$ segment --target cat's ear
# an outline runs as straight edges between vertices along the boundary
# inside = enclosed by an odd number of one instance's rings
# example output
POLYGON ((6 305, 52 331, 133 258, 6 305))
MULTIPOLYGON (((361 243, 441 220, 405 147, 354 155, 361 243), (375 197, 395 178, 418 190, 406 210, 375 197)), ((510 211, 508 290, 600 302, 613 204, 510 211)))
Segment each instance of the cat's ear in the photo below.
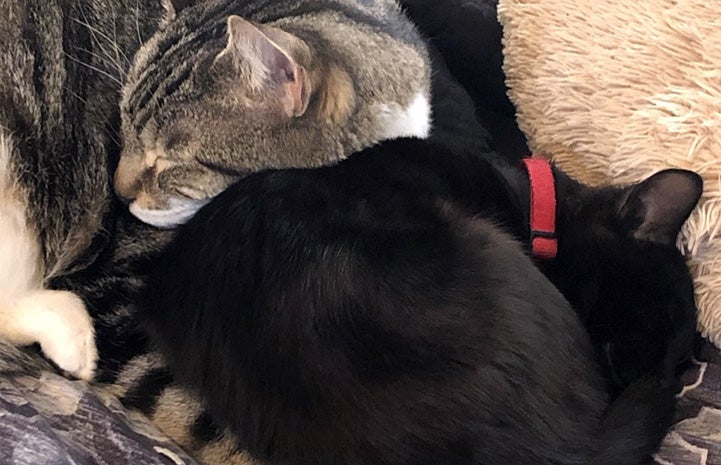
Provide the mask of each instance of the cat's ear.
POLYGON ((623 224, 634 238, 670 245, 674 245, 681 228, 699 200, 703 190, 703 182, 700 176, 691 171, 676 169, 669 169, 657 173, 628 189, 621 203, 620 216, 623 224))
POLYGON ((262 91, 268 88, 279 89, 280 102, 287 116, 296 117, 303 115, 307 108, 310 96, 308 81, 304 67, 297 63, 284 45, 301 40, 279 29, 267 26, 257 26, 234 14, 227 19, 228 45, 221 55, 230 55, 233 59, 244 83, 253 91, 262 91))

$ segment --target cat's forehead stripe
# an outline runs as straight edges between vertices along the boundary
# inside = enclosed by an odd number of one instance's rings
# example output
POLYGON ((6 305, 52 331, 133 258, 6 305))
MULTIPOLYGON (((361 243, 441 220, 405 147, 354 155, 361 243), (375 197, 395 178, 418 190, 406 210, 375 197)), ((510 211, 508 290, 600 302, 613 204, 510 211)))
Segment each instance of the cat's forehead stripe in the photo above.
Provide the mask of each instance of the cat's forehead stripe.
MULTIPOLYGON (((158 86, 162 80, 162 75, 158 80, 156 71, 160 68, 168 68, 173 69, 190 62, 189 58, 196 54, 200 48, 199 44, 221 37, 225 34, 225 25, 224 21, 226 6, 222 5, 207 11, 199 17, 192 16, 183 23, 179 20, 171 24, 168 29, 168 33, 155 45, 153 54, 147 60, 144 71, 138 78, 138 82, 135 86, 135 90, 127 108, 132 112, 136 108, 144 106, 137 101, 148 93, 151 97, 156 91, 158 86), (191 20, 195 24, 188 24, 191 20)), ((146 101, 151 98, 146 97, 146 101)))
POLYGON ((169 49, 169 52, 164 55, 158 55, 151 61, 152 65, 149 67, 135 87, 133 95, 130 100, 128 110, 132 113, 135 109, 145 107, 147 104, 158 91, 163 83, 169 76, 157 70, 171 70, 170 76, 181 74, 188 70, 187 74, 190 75, 190 68, 195 64, 191 58, 197 53, 196 43, 210 39, 213 31, 206 31, 206 34, 202 34, 192 37, 188 40, 182 40, 177 43, 177 47, 169 49), (184 71, 178 72, 179 69, 184 71))
MULTIPOLYGON (((157 44, 154 56, 148 60, 150 65, 142 76, 129 102, 128 113, 135 114, 137 108, 147 109, 142 114, 136 116, 136 131, 141 130, 149 118, 169 96, 165 91, 169 89, 176 91, 180 88, 179 81, 189 77, 191 70, 187 69, 172 76, 171 83, 162 86, 167 79, 164 75, 157 76, 158 69, 166 68, 177 69, 187 64, 200 47, 199 44, 225 36, 226 27, 225 20, 230 14, 238 14, 260 22, 268 23, 284 18, 326 13, 330 10, 327 0, 316 0, 304 2, 288 9, 268 7, 269 2, 254 2, 243 5, 242 11, 238 8, 233 8, 225 2, 218 2, 215 7, 207 10, 198 16, 187 15, 183 22, 170 26, 170 33, 157 44), (177 40, 177 28, 182 29, 183 39, 177 40)), ((385 16, 374 10, 365 13, 340 2, 334 2, 333 11, 344 16, 349 20, 361 24, 367 24, 378 30, 387 32, 400 40, 412 43, 416 40, 411 27, 404 31, 397 30, 387 31, 393 22, 384 21, 385 16)))
POLYGON ((159 82, 155 93, 148 92, 144 94, 137 113, 133 113, 134 119, 134 128, 138 134, 142 131, 150 118, 155 115, 158 116, 158 109, 162 107, 164 102, 180 89, 183 83, 190 77, 193 67, 186 63, 186 66, 180 67, 169 77, 159 82))

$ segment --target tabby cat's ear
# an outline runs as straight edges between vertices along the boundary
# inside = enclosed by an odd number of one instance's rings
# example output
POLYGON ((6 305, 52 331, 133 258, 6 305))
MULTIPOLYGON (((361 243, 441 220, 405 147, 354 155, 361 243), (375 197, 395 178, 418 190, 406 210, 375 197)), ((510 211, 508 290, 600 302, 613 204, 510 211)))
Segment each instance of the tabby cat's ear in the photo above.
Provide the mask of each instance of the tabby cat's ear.
POLYGON ((700 176, 691 171, 676 169, 669 169, 657 173, 628 189, 621 204, 620 215, 623 224, 634 238, 670 245, 675 245, 676 239, 685 221, 695 207, 703 191, 703 182, 700 176))
POLYGON ((280 102, 288 117, 297 117, 303 115, 307 109, 310 93, 305 69, 294 60, 285 45, 301 40, 279 29, 267 26, 257 26, 238 16, 229 16, 227 23, 228 37, 228 45, 221 55, 228 55, 232 57, 243 83, 253 92, 262 92, 269 89, 279 89, 280 102))

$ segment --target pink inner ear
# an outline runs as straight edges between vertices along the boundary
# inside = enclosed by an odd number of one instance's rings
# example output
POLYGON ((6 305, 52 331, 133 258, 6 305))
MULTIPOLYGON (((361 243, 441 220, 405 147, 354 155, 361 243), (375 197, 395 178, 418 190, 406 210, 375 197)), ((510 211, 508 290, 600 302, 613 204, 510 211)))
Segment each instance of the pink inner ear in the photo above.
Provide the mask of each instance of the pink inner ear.
POLYGON ((303 67, 297 66, 292 80, 286 84, 292 104, 291 103, 292 116, 301 116, 305 111, 304 87, 305 75, 305 71, 303 67))
POLYGON ((295 64, 291 58, 264 35, 259 30, 256 39, 256 45, 258 48, 260 60, 267 68, 273 81, 278 84, 283 84, 287 82, 292 81, 295 74, 295 64))
POLYGON ((281 104, 288 117, 299 117, 305 112, 307 104, 307 91, 304 87, 306 81, 304 68, 296 63, 290 55, 277 43, 269 36, 251 23, 237 16, 228 17, 229 49, 237 58, 239 62, 244 62, 249 65, 249 76, 254 86, 261 87, 269 84, 280 91, 281 104))
POLYGON ((301 115, 305 112, 303 92, 305 72, 303 68, 295 63, 295 61, 267 37, 259 31, 256 39, 259 46, 260 57, 267 67, 270 73, 271 78, 275 84, 283 87, 286 93, 286 100, 284 103, 285 111, 289 117, 296 117, 301 115))

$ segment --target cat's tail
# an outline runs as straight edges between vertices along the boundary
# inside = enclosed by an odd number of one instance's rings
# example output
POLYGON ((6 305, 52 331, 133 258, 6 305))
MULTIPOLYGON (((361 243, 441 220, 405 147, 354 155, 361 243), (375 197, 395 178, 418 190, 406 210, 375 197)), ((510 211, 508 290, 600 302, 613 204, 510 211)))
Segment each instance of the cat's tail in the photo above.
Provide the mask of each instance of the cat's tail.
POLYGON ((647 377, 630 384, 611 405, 604 420, 600 452, 590 465, 638 465, 647 463, 649 458, 658 448, 672 422, 675 404, 674 392, 671 386, 667 386, 658 378, 647 377))

